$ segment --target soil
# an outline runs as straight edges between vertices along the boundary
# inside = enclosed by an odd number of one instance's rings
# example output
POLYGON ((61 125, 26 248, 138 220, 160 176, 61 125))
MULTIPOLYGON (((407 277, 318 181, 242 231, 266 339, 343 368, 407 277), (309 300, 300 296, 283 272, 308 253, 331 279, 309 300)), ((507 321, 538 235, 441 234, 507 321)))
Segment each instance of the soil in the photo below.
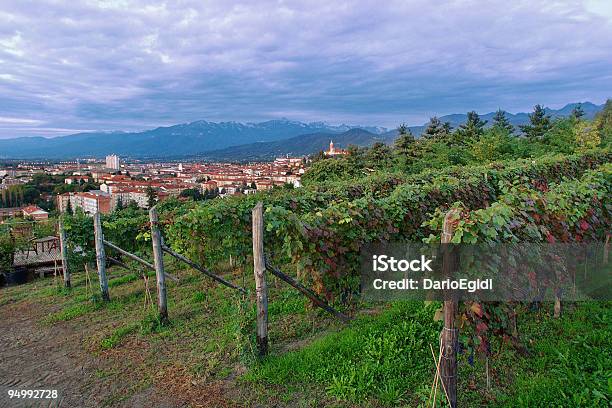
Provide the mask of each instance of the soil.
POLYGON ((45 312, 26 302, 19 303, 3 306, 0 310, 0 408, 29 407, 98 407, 102 406, 174 408, 191 405, 184 401, 173 401, 154 386, 140 391, 123 401, 114 401, 114 392, 121 384, 119 380, 111 377, 100 378, 100 369, 108 369, 112 362, 99 359, 82 349, 83 334, 76 329, 65 324, 47 326, 39 323, 45 312), (24 390, 57 390, 58 395, 57 399, 9 399, 8 390, 24 390))

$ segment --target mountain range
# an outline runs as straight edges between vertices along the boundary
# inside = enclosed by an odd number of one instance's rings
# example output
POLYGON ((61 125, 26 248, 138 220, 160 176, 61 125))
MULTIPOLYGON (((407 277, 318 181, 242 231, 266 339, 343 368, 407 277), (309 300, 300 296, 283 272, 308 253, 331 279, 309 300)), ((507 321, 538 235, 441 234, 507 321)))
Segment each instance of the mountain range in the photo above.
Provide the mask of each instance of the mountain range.
MULTIPOLYGON (((347 125, 334 126, 321 122, 306 123, 281 119, 257 123, 222 122, 217 123, 204 120, 138 132, 100 132, 82 133, 53 138, 27 137, 0 140, 0 158, 37 158, 52 159, 86 157, 102 157, 111 153, 134 158, 177 158, 189 156, 221 160, 260 160, 272 158, 277 155, 305 155, 324 149, 332 138, 338 146, 345 147, 349 144, 365 146, 377 141, 392 142, 398 131, 375 126, 360 127, 347 125)), ((591 119, 604 106, 585 102, 580 104, 585 113, 585 118, 591 119)), ((449 121, 454 128, 466 121, 466 114, 452 114, 439 117, 443 121, 449 121)), ((571 103, 558 110, 547 109, 548 114, 554 117, 568 116, 578 103, 571 103)), ((528 123, 528 113, 506 114, 513 126, 528 123)), ((410 126, 412 133, 419 136, 426 126, 410 126)), ((481 115, 481 119, 492 121, 494 112, 481 115)))

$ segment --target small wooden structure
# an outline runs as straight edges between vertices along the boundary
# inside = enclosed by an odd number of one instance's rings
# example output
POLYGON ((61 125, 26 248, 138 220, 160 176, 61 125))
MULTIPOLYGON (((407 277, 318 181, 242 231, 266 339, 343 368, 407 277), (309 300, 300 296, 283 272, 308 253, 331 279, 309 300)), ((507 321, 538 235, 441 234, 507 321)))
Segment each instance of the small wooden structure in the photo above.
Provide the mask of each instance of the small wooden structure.
POLYGON ((26 250, 16 252, 14 258, 14 267, 17 269, 25 269, 30 273, 43 277, 51 274, 55 275, 62 274, 63 264, 60 243, 60 238, 55 236, 49 236, 44 238, 36 239, 31 241, 31 246, 26 250))

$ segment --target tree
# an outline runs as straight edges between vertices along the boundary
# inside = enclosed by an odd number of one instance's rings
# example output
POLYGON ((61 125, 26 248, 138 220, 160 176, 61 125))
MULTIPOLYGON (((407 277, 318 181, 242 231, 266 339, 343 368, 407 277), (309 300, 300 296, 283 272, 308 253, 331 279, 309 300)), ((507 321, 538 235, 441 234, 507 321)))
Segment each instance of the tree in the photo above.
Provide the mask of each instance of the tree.
POLYGON ((407 134, 410 130, 408 128, 406 124, 403 123, 399 125, 397 130, 399 135, 403 135, 407 134))
POLYGON ((450 122, 446 121, 448 122, 444 122, 442 127, 443 129, 443 131, 446 135, 450 135, 453 129, 450 123, 450 122))
POLYGON ((574 108, 571 113, 571 117, 577 120, 580 120, 585 114, 584 110, 582 108, 581 104, 577 104, 574 108))
POLYGON ((602 142, 602 145, 607 146, 612 140, 612 99, 608 99, 605 104, 603 109, 596 116, 594 121, 602 142))
POLYGON ((495 114, 493 118, 493 127, 500 130, 504 130, 511 134, 514 132, 514 127, 509 121, 506 116, 506 112, 500 109, 498 109, 495 114))
MULTIPOLYGON (((369 165, 373 167, 379 167, 383 166, 385 162, 390 156, 391 152, 389 146, 381 142, 375 142, 369 150, 366 155, 366 159, 369 165)), ((412 136, 405 134, 399 137, 409 138, 412 136)))
POLYGON ((115 211, 120 211, 124 209, 124 206, 123 201, 121 197, 119 197, 117 201, 117 204, 115 208, 115 211))
POLYGON ((596 126, 596 124, 590 122, 580 121, 574 128, 575 139, 578 151, 581 152, 594 148, 600 145, 601 141, 601 138, 596 126))
POLYGON ((216 186, 215 188, 209 190, 207 189, 204 194, 206 200, 207 199, 213 199, 219 196, 219 190, 216 186))
POLYGON ((484 133, 484 127, 488 121, 483 121, 475 111, 467 112, 467 119, 465 123, 459 126, 455 134, 454 140, 456 144, 462 145, 467 144, 476 140, 484 133))
POLYGON ((410 148, 414 143, 415 142, 415 138, 411 131, 408 129, 404 133, 400 133, 399 137, 395 140, 394 144, 395 148, 399 150, 404 152, 410 148))
POLYGON ((529 115, 530 124, 524 125, 520 125, 519 127, 526 137, 533 140, 537 139, 541 139, 552 127, 552 123, 549 115, 546 114, 545 109, 539 104, 534 107, 534 112, 529 115))
MULTIPOLYGON (((8 232, 0 232, 0 271, 11 271, 13 267, 14 261, 14 256, 16 248, 15 241, 14 237, 8 232)), ((0 280, 0 287, 2 282, 0 280)), ((0 273, 0 279, 2 276, 0 273)))
POLYGON ((550 130, 548 131, 543 139, 547 149, 551 148, 555 151, 570 154, 576 150, 576 126, 582 122, 572 117, 567 117, 565 118, 560 118, 554 122, 550 130))
POLYGON ((157 202, 157 194, 155 190, 150 186, 148 186, 145 191, 147 198, 147 203, 149 208, 152 208, 157 202))
POLYGON ((198 188, 192 188, 190 189, 186 189, 181 191, 179 195, 179 197, 190 198, 195 201, 200 201, 204 199, 204 197, 198 188))
POLYGON ((311 156, 311 161, 314 163, 321 161, 327 158, 327 157, 324 152, 325 151, 320 150, 315 154, 311 156))
POLYGON ((439 135, 443 132, 443 126, 441 122, 438 117, 435 116, 431 118, 422 135, 423 139, 437 139, 439 135))
POLYGON ((68 199, 65 211, 68 215, 73 215, 73 210, 72 206, 71 201, 72 200, 68 199))

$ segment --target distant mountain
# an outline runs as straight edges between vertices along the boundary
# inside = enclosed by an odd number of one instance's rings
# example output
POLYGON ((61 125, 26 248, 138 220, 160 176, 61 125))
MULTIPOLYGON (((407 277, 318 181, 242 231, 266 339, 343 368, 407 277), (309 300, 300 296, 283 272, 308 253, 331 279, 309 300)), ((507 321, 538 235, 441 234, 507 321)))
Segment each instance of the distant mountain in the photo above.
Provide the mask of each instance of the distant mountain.
POLYGON ((368 146, 378 141, 385 142, 391 141, 381 134, 376 134, 360 128, 354 128, 342 133, 317 133, 302 135, 280 141, 252 143, 218 150, 205 153, 201 156, 208 160, 227 161, 258 161, 274 159, 276 157, 282 157, 287 155, 300 156, 311 154, 326 149, 329 145, 330 141, 333 140, 335 146, 341 148, 345 148, 349 145, 368 146))
MULTIPOLYGON (((282 119, 256 123, 198 121, 139 132, 105 132, 83 133, 54 138, 35 137, 0 140, 0 158, 41 158, 50 159, 88 157, 101 157, 113 153, 126 157, 139 158, 176 158, 188 156, 223 158, 242 160, 249 158, 270 158, 276 155, 292 154, 297 155, 314 153, 325 147, 332 138, 341 145, 367 145, 379 140, 391 142, 397 137, 397 130, 389 130, 379 127, 358 127, 346 125, 333 126, 322 122, 306 123, 282 119)), ((587 119, 592 119, 604 106, 588 102, 580 103, 587 119)), ((440 117, 441 121, 448 121, 455 128, 466 121, 466 114, 453 114, 440 117)), ((558 110, 546 109, 552 117, 568 116, 578 103, 571 103, 558 110)), ((507 114, 509 121, 516 126, 529 122, 528 113, 507 114)), ((419 136, 425 129, 425 125, 409 127, 415 136, 419 136)), ((480 115, 490 126, 495 112, 480 115)))
MULTIPOLYGON (((334 126, 321 122, 305 123, 283 119, 256 123, 223 122, 219 123, 203 121, 158 128, 141 132, 104 132, 82 133, 54 138, 32 137, 0 140, 0 158, 41 158, 100 157, 113 153, 123 156, 134 157, 159 157, 192 155, 222 148, 257 142, 266 142, 282 140, 300 135, 321 132, 333 134, 345 132, 353 127, 346 125, 334 126)), ((374 133, 387 132, 386 128, 369 127, 365 129, 374 133)))
MULTIPOLYGON (((586 102, 582 103, 573 103, 565 105, 563 108, 556 110, 548 108, 545 108, 546 113, 550 115, 553 118, 569 116, 575 107, 577 107, 579 104, 585 113, 585 119, 593 119, 596 114, 603 109, 603 105, 596 105, 590 102, 586 102)), ((513 114, 506 111, 506 115, 511 124, 516 125, 514 126, 525 124, 529 121, 529 113, 519 113, 513 114)), ((467 120, 467 114, 452 114, 440 117, 440 120, 444 122, 446 121, 450 122, 453 127, 456 127, 463 123, 467 120)), ((481 119, 489 121, 487 125, 491 125, 495 112, 492 112, 480 115, 481 119)))
MULTIPOLYGON (((583 103, 571 103, 566 105, 562 108, 557 110, 545 108, 546 111, 552 118, 565 117, 569 116, 575 107, 580 105, 585 113, 584 119, 593 119, 596 114, 603 109, 603 105, 596 105, 590 102, 583 103)), ((529 122, 529 113, 522 112, 514 114, 506 112, 506 116, 511 124, 517 127, 529 122)), ((467 114, 449 114, 438 118, 443 122, 450 122, 453 129, 464 123, 467 119, 467 114)), ((415 136, 420 136, 425 129, 427 124, 420 126, 411 126, 409 128, 415 136)), ((487 127, 491 126, 495 112, 491 112, 484 114, 480 114, 480 119, 488 121, 487 127)), ((391 130, 383 135, 388 138, 393 138, 393 135, 397 135, 397 130, 391 130)))

